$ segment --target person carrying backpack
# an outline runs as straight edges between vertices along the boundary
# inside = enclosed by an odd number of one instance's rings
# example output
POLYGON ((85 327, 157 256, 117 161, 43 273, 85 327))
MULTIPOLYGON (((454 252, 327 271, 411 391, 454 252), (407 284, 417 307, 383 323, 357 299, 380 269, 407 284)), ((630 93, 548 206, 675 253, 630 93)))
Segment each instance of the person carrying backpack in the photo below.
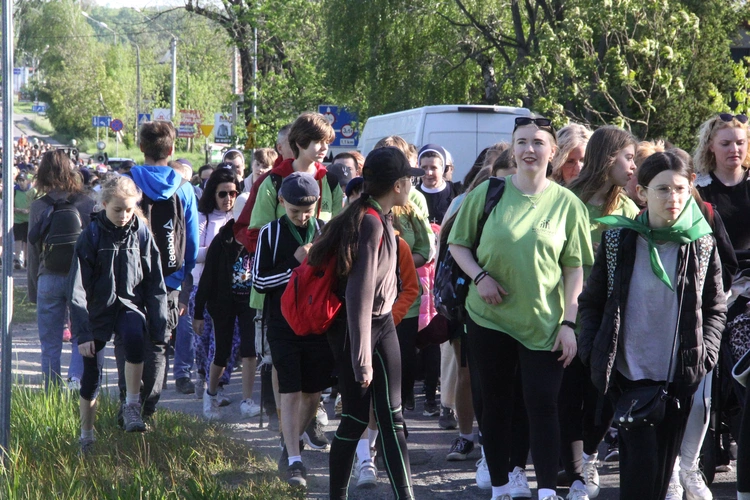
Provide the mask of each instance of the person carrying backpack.
MULTIPOLYGON (((41 365, 45 388, 60 382, 63 336, 69 303, 65 293, 68 273, 72 260, 75 243, 80 233, 90 220, 94 207, 94 200, 85 195, 81 178, 74 169, 68 156, 61 150, 50 150, 43 155, 37 175, 36 189, 44 195, 31 203, 29 210, 29 237, 27 275, 28 279, 28 296, 30 301, 37 304, 37 319, 41 349, 41 365)), ((80 379, 83 369, 82 360, 77 348, 72 348, 68 379, 80 379)))
POLYGON ((94 442, 94 424, 97 398, 103 374, 104 348, 114 333, 124 347, 125 355, 124 377, 126 381, 126 398, 121 407, 125 432, 145 432, 146 426, 141 418, 140 387, 146 352, 149 344, 164 345, 166 340, 166 290, 162 274, 159 251, 145 220, 136 215, 141 193, 132 180, 124 176, 118 176, 104 183, 101 193, 101 201, 104 209, 97 213, 78 239, 66 289, 71 301, 72 323, 80 354, 84 357, 84 367, 80 393, 81 436, 79 442, 83 453, 90 451, 94 442))
POLYGON ((397 499, 414 498, 401 401, 401 360, 399 344, 391 309, 398 293, 397 262, 397 248, 391 220, 391 208, 408 204, 412 176, 422 176, 424 170, 411 168, 406 157, 398 148, 387 147, 374 150, 367 157, 363 170, 364 184, 362 197, 350 205, 347 210, 327 224, 309 254, 309 265, 320 266, 335 258, 338 277, 346 284, 344 293, 346 310, 338 313, 346 328, 334 325, 327 334, 337 360, 340 392, 342 396, 343 415, 330 448, 330 499, 346 499, 349 479, 358 443, 367 426, 371 402, 374 408, 387 472, 397 499))
MULTIPOLYGON (((133 167, 130 172, 132 179, 143 193, 143 198, 140 204, 160 252, 165 284, 167 288, 168 317, 166 337, 168 341, 177 326, 179 316, 187 312, 187 305, 179 301, 182 282, 195 266, 198 253, 198 221, 197 202, 192 186, 184 180, 178 172, 167 165, 174 151, 175 129, 169 121, 152 121, 142 125, 140 132, 140 148, 144 155, 144 165, 133 167)), ((144 418, 150 417, 155 411, 160 396, 166 363, 165 346, 147 341, 141 396, 144 418)), ((118 368, 121 400, 125 398, 125 381, 123 376, 125 359, 124 345, 115 338, 115 352, 118 368)), ((194 360, 180 358, 181 351, 177 345, 180 341, 192 343, 192 338, 176 340, 175 363, 185 363, 191 366, 194 360)), ((156 332, 151 332, 150 338, 154 338, 156 332)))

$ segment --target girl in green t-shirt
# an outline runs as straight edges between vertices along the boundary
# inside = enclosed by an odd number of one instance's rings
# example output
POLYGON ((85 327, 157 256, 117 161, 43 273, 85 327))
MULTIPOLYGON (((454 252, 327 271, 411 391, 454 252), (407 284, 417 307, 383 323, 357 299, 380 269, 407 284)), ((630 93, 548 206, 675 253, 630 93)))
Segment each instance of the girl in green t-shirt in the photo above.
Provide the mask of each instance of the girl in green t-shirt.
MULTIPOLYGON (((598 458, 597 449, 610 427, 613 411, 610 401, 599 394, 592 384, 589 373, 577 355, 564 373, 559 401, 562 446, 561 453, 562 463, 571 482, 571 492, 586 492, 592 499, 599 494, 598 458), (597 419, 597 411, 601 406, 601 416, 597 419)), ((594 220, 606 215, 620 215, 633 219, 638 213, 638 207, 625 195, 624 188, 634 175, 636 167, 634 160, 637 144, 636 140, 629 132, 614 126, 604 126, 593 132, 585 150, 584 165, 579 176, 569 184, 569 188, 586 204, 589 215, 592 245, 596 250, 606 226, 594 220)), ((584 266, 585 279, 590 273, 590 266, 584 266)))
POLYGON ((546 175, 549 162, 556 152, 556 134, 547 118, 517 117, 511 143, 518 173, 507 177, 504 194, 488 217, 475 257, 471 249, 477 235, 477 225, 483 213, 487 188, 481 186, 467 195, 459 211, 448 241, 454 259, 473 281, 466 301, 468 341, 481 383, 483 408, 482 431, 486 461, 490 472, 493 499, 507 500, 517 491, 519 470, 509 471, 512 434, 513 396, 515 378, 520 374, 524 399, 529 418, 530 446, 539 488, 539 500, 557 500, 556 491, 560 444, 557 400, 564 369, 576 355, 575 321, 577 313, 577 299, 583 284, 583 265, 593 263, 587 215, 584 204, 568 190, 549 180, 546 175))

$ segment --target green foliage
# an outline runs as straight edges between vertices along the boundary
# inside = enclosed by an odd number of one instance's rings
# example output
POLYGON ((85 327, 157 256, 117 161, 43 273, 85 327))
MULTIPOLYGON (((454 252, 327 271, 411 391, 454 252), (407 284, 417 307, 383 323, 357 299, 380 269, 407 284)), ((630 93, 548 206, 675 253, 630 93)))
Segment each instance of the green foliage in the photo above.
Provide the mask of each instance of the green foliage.
POLYGON ((277 499, 302 498, 300 492, 291 489, 277 478, 270 462, 257 460, 244 443, 227 438, 221 426, 208 425, 197 418, 166 410, 159 411, 152 422, 152 431, 144 434, 123 432, 116 425, 117 401, 100 395, 96 429, 97 440, 92 451, 84 457, 78 455, 78 399, 72 392, 52 390, 48 393, 14 385, 12 396, 10 462, 7 469, 0 468, 0 497, 12 500, 46 498, 72 499, 89 498, 113 499, 128 498, 176 499, 277 499))

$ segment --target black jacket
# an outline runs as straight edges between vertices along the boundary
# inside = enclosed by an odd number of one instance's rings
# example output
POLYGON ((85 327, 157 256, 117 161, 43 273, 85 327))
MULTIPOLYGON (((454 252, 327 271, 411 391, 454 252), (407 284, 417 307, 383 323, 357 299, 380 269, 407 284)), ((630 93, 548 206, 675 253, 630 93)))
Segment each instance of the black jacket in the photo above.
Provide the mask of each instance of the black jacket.
POLYGON ((234 314, 235 310, 230 307, 233 302, 243 303, 249 307, 250 293, 252 283, 249 266, 245 277, 244 266, 239 265, 240 256, 249 263, 250 257, 244 246, 235 239, 233 229, 235 221, 231 218, 220 230, 209 246, 195 299, 194 318, 202 321, 205 308, 213 318, 234 314))
MULTIPOLYGON (((616 360, 619 337, 622 327, 622 319, 627 303, 635 259, 637 232, 627 229, 613 229, 605 232, 598 250, 591 274, 579 299, 579 312, 581 320, 578 353, 583 363, 591 368, 592 382, 602 393, 606 393, 612 381, 612 374, 617 372, 616 360), (612 290, 609 296, 607 256, 606 245, 616 250, 610 254, 615 256, 614 274, 611 278, 612 290)), ((679 295, 684 283, 684 294, 680 303, 679 352, 675 360, 676 366, 675 383, 690 387, 695 387, 716 363, 726 316, 726 300, 722 285, 721 265, 714 238, 709 235, 681 247, 679 251, 677 279, 674 290, 679 295)))
POLYGON ((156 343, 163 343, 165 339, 167 318, 167 294, 161 268, 160 255, 152 235, 143 221, 136 216, 125 226, 120 228, 109 222, 103 209, 82 232, 75 246, 74 256, 68 279, 68 294, 71 310, 71 320, 73 332, 79 344, 94 340, 110 341, 120 308, 124 307, 139 313, 143 318, 152 341, 156 343))

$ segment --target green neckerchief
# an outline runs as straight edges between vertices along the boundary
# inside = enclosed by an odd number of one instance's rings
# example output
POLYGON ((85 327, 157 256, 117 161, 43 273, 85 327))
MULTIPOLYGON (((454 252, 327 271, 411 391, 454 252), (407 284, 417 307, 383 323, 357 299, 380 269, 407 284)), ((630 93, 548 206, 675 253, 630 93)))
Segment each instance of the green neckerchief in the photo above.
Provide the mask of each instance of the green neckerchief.
POLYGON ((618 215, 610 215, 595 219, 595 221, 613 227, 621 227, 631 229, 642 235, 647 240, 649 247, 651 269, 659 279, 672 290, 674 289, 660 259, 655 241, 668 241, 687 244, 713 232, 694 199, 690 197, 684 209, 672 226, 664 228, 653 229, 649 227, 647 209, 634 220, 618 215))
POLYGON ((286 214, 282 218, 290 229, 293 236, 300 246, 304 246, 306 244, 311 242, 315 236, 316 232, 316 224, 312 218, 308 220, 307 227, 307 232, 304 241, 301 237, 297 228, 293 222, 289 218, 286 214))

